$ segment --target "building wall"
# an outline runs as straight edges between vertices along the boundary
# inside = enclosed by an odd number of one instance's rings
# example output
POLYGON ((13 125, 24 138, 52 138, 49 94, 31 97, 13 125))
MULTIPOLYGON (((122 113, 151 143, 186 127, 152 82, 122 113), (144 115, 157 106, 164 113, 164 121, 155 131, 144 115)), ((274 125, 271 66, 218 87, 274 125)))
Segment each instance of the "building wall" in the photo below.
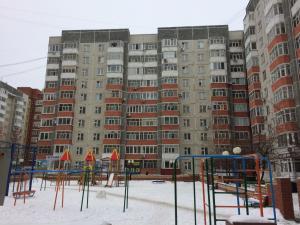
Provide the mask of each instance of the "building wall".
MULTIPOLYGON (((179 155, 218 153, 231 150, 233 146, 240 146, 249 151, 250 130, 247 109, 247 99, 244 64, 244 52, 242 46, 243 32, 230 32, 227 26, 205 26, 201 27, 181 27, 159 28, 157 34, 141 35, 130 35, 128 30, 63 31, 61 37, 50 37, 45 87, 44 91, 41 133, 38 145, 45 154, 60 155, 66 147, 71 150, 76 167, 82 163, 87 148, 93 148, 98 159, 109 156, 114 147, 120 151, 122 163, 140 162, 143 172, 171 174, 174 161, 179 155), (246 105, 234 111, 233 103, 246 105), (233 96, 233 91, 244 91, 239 95, 233 96), (240 69, 239 73, 231 69, 237 65, 240 69), (236 136, 237 130, 241 130, 244 134, 236 136), (231 125, 234 120, 237 126, 231 125), (230 56, 238 59, 231 60, 230 56), (232 41, 239 44, 232 45, 232 41)), ((191 161, 185 161, 180 164, 181 172, 191 172, 191 161)))
POLYGON ((29 87, 18 87, 17 90, 27 96, 26 99, 26 106, 24 124, 24 131, 22 135, 23 137, 23 142, 24 144, 29 146, 33 146, 37 144, 38 130, 40 122, 40 118, 39 113, 40 115, 41 105, 42 95, 41 91, 37 89, 33 89, 29 87))
POLYGON ((0 82, 0 105, 1 109, 0 114, 0 141, 9 142, 13 142, 21 144, 24 144, 24 136, 27 130, 23 128, 27 117, 26 113, 26 109, 28 102, 28 96, 19 92, 14 88, 3 82, 0 82))
POLYGON ((253 141, 254 150, 255 149, 266 154, 270 154, 275 171, 278 176, 286 176, 294 178, 298 176, 300 171, 299 150, 299 75, 299 69, 297 53, 297 41, 298 34, 297 29, 298 25, 299 1, 272 1, 263 0, 259 1, 250 1, 248 5, 244 22, 245 41, 249 95, 249 100, 253 141))

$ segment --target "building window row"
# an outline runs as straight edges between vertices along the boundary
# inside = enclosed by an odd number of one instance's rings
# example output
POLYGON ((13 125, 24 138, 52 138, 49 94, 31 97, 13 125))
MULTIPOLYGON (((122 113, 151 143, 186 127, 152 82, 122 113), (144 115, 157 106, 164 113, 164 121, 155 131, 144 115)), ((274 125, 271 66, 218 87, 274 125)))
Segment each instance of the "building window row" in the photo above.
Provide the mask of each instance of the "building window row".
POLYGON ((277 103, 281 101, 281 100, 288 99, 293 99, 294 97, 293 87, 291 86, 284 86, 286 87, 282 87, 275 92, 274 95, 274 103, 277 103))
POLYGON ((286 108, 288 109, 284 109, 276 113, 276 120, 277 124, 283 124, 289 122, 295 122, 296 120, 296 109, 294 108, 286 108))
POLYGON ((287 42, 283 42, 278 44, 272 49, 272 50, 270 54, 270 61, 272 62, 278 57, 282 55, 288 55, 289 51, 288 50, 288 46, 287 42))
POLYGON ((153 113, 157 112, 157 105, 128 105, 127 108, 127 113, 153 113))
POLYGON ((127 132, 126 135, 126 139, 129 140, 156 140, 157 138, 157 132, 127 132))
POLYGON ((157 154, 157 146, 126 146, 126 154, 157 154))

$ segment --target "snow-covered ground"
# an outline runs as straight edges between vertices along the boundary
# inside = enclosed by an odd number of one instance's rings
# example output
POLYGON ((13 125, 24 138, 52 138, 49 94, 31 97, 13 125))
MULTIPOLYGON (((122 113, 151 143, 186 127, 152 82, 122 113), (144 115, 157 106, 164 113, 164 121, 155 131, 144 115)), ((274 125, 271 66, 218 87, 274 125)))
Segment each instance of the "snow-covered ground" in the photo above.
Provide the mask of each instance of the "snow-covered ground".
MULTIPOLYGON (((60 208, 61 200, 61 193, 59 193, 56 210, 53 211, 54 198, 55 194, 54 189, 54 185, 50 186, 45 190, 39 191, 39 180, 35 180, 33 186, 37 191, 34 197, 26 199, 25 205, 22 199, 17 200, 17 205, 13 207, 14 199, 10 196, 5 199, 5 205, 0 208, 0 225, 25 225, 36 224, 43 225, 47 224, 60 225, 104 225, 108 224, 117 225, 174 225, 174 184, 170 182, 166 182, 161 184, 154 184, 150 181, 131 181, 129 189, 129 208, 123 214, 123 203, 124 187, 120 187, 106 188, 102 186, 94 186, 90 188, 89 209, 85 208, 86 204, 84 202, 84 209, 80 213, 80 207, 82 192, 78 192, 78 186, 74 183, 65 187, 65 193, 64 208, 60 208)), ((193 208, 193 184, 182 182, 178 184, 178 217, 179 225, 193 224, 194 219, 193 208)), ((204 224, 203 219, 202 191, 200 182, 196 183, 197 209, 197 220, 199 225, 204 224)), ((216 200, 216 205, 236 205, 236 196, 227 194, 225 195, 217 195, 216 200)), ((231 209, 217 208, 217 218, 228 218, 232 215, 237 215, 237 209, 231 209)), ((278 224, 292 225, 297 224, 293 222, 283 221, 279 214, 280 221, 278 224)), ((252 218, 259 215, 257 209, 251 209, 250 211, 252 218)), ((269 208, 265 210, 266 217, 272 217, 272 210, 269 208)), ((242 209, 242 215, 246 214, 244 209, 242 209)), ((243 201, 240 198, 241 206, 243 201)))

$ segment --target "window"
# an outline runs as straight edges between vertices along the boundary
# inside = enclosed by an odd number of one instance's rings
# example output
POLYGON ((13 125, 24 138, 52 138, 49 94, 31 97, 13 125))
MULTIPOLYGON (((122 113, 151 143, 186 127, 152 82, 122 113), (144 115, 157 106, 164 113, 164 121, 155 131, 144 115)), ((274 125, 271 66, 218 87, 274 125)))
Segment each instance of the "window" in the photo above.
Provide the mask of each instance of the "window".
POLYGON ((83 59, 83 64, 89 64, 89 57, 88 56, 84 56, 83 59))
POLYGON ((275 103, 281 102, 280 101, 285 99, 294 98, 294 96, 293 87, 291 86, 284 86, 286 87, 282 87, 275 92, 274 95, 274 99, 275 103))
POLYGON ((190 155, 191 153, 191 148, 189 147, 184 147, 184 155, 190 155))
POLYGON ((96 93, 96 101, 101 101, 102 99, 102 93, 96 93))
POLYGON ((97 68, 96 71, 96 76, 99 76, 104 75, 105 72, 104 68, 97 68))
POLYGON ((96 88, 101 88, 102 86, 102 81, 96 81, 96 88))
POLYGON ((54 106, 43 106, 43 114, 50 114, 54 113, 55 109, 54 106))
POLYGON ((190 113, 190 106, 188 105, 183 105, 183 113, 190 113))
POLYGON ((178 124, 178 117, 163 117, 163 119, 162 123, 165 125, 174 125, 178 124))
POLYGON ((93 136, 93 140, 95 141, 100 140, 100 133, 94 133, 93 136))
POLYGON ((120 123, 120 118, 118 117, 106 117, 105 120, 105 124, 108 125, 119 125, 120 123))
POLYGON ((105 59, 105 57, 103 56, 98 56, 98 63, 104 63, 105 59))
POLYGON ((85 106, 81 106, 79 109, 79 114, 85 114, 86 112, 86 107, 85 106))
POLYGON ((286 108, 288 109, 283 109, 280 111, 276 113, 276 123, 279 124, 283 124, 289 122, 295 122, 296 120, 296 112, 295 108, 286 108))
POLYGON ((81 88, 87 88, 87 81, 81 81, 81 88))
POLYGON ((183 119, 183 127, 190 127, 190 119, 183 119))
POLYGON ((188 54, 181 54, 182 60, 184 62, 188 61, 188 54))
POLYGON ((168 47, 177 46, 177 39, 163 39, 162 42, 162 46, 164 47, 168 47))
POLYGON ((93 153, 98 155, 99 153, 99 147, 93 147, 93 153))
POLYGON ((203 61, 204 61, 204 53, 198 53, 197 56, 197 61, 200 61, 198 62, 203 61))
POLYGON ((80 94, 80 98, 82 101, 86 101, 87 99, 87 94, 86 93, 82 93, 80 94))
POLYGON ((72 111, 73 109, 73 105, 71 104, 59 104, 59 107, 58 108, 60 112, 72 111))
POLYGON ((79 127, 83 128, 85 125, 85 120, 80 119, 79 121, 78 119, 78 127, 79 127))
POLYGON ((282 77, 289 76, 290 76, 291 72, 290 71, 290 65, 288 64, 281 64, 275 68, 271 73, 271 78, 273 83, 275 82, 282 77))
POLYGON ((250 124, 248 116, 247 118, 239 117, 238 117, 234 117, 233 121, 235 126, 249 126, 250 124))
POLYGON ((200 133, 200 140, 203 141, 207 141, 208 139, 208 134, 206 133, 200 133))
POLYGON ((205 105, 200 105, 199 110, 200 113, 206 113, 207 106, 205 105))
POLYGON ((76 150, 76 155, 82 155, 83 153, 83 147, 77 147, 76 150))
POLYGON ((191 140, 191 134, 189 133, 184 133, 184 140, 191 140))
POLYGON ((235 112, 247 112, 248 111, 248 107, 247 104, 241 104, 235 103, 234 105, 233 103, 234 111, 235 112))
POLYGON ((211 69, 214 70, 224 70, 225 68, 225 63, 223 62, 215 62, 211 63, 211 69))
POLYGON ((225 42, 225 41, 224 37, 212 37, 210 38, 210 42, 211 46, 213 44, 224 44, 225 42))
POLYGON ((205 45, 204 41, 203 40, 199 40, 197 43, 197 48, 199 49, 203 49, 205 45))
POLYGON ((57 82, 55 81, 46 81, 45 86, 47 88, 56 88, 57 86, 57 82))
POLYGON ((82 76, 88 76, 88 70, 89 69, 86 68, 82 69, 82 76))
POLYGON ((288 50, 288 46, 287 42, 282 42, 278 44, 274 47, 273 48, 270 54, 270 61, 272 62, 279 56, 284 55, 288 55, 289 51, 288 50))
POLYGON ((164 145, 162 146, 163 150, 163 153, 165 153, 169 154, 178 153, 178 145, 164 145))
POLYGON ((123 71, 123 66, 121 65, 108 65, 107 68, 107 72, 110 73, 122 73, 123 71))
POLYGON ((58 120, 58 125, 72 125, 73 120, 71 119, 73 118, 63 117, 59 117, 58 120))
POLYGON ((177 64, 163 64, 162 66, 162 70, 165 71, 177 71, 177 64))
POLYGON ((205 66, 199 66, 198 69, 198 74, 204 74, 205 72, 205 66))
POLYGON ((181 96, 182 98, 182 100, 186 100, 189 99, 190 95, 190 93, 188 92, 182 92, 181 96))
POLYGON ((184 166, 185 170, 191 170, 192 168, 192 163, 190 162, 184 162, 184 166))
POLYGON ((84 134, 82 133, 78 133, 77 138, 78 141, 83 141, 84 139, 84 134))
POLYGON ((226 55, 226 51, 221 49, 217 49, 219 50, 211 50, 210 52, 210 56, 213 57, 225 57, 226 55))
POLYGON ((101 125, 101 120, 94 120, 94 127, 100 127, 101 125))
POLYGON ((95 114, 101 114, 101 107, 97 106, 95 108, 95 114))
POLYGON ((182 81, 183 87, 189 87, 189 80, 187 79, 183 79, 182 81))
POLYGON ((207 120, 205 119, 200 119, 200 127, 207 127, 207 120))

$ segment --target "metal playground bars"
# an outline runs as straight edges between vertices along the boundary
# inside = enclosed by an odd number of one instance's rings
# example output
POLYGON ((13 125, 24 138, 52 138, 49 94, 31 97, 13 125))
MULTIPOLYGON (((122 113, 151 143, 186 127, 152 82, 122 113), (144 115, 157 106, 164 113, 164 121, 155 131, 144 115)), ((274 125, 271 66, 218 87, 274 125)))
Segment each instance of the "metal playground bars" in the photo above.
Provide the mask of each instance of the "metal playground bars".
POLYGON ((241 215, 241 209, 245 207, 246 215, 249 215, 249 208, 251 207, 248 200, 249 196, 248 190, 248 186, 250 182, 248 175, 252 173, 255 177, 255 183, 257 186, 257 193, 254 194, 258 198, 259 212, 261 217, 264 217, 264 210, 262 190, 261 177, 263 170, 263 163, 266 163, 269 173, 271 195, 271 199, 273 211, 273 218, 267 218, 276 222, 275 199, 272 177, 271 164, 268 159, 257 154, 252 154, 250 155, 201 155, 181 156, 176 159, 173 166, 174 191, 175 211, 175 225, 178 225, 178 216, 177 170, 178 163, 185 160, 192 160, 193 196, 194 225, 197 225, 197 211, 196 188, 196 173, 195 169, 197 161, 199 168, 199 174, 202 190, 202 202, 204 218, 204 225, 217 225, 217 221, 225 221, 225 220, 217 217, 217 208, 237 208, 237 215, 241 215), (215 176, 220 175, 226 174, 225 180, 232 183, 235 187, 235 191, 224 192, 216 190, 215 176), (231 194, 236 195, 236 205, 218 205, 216 201, 216 195, 220 195, 222 194, 231 194), (222 169, 218 169, 217 163, 222 163, 226 161, 225 171, 222 169), (240 198, 244 198, 245 205, 240 205, 240 198), (228 160, 231 167, 228 167, 228 160), (241 188, 243 185, 243 190, 241 193, 241 188))

